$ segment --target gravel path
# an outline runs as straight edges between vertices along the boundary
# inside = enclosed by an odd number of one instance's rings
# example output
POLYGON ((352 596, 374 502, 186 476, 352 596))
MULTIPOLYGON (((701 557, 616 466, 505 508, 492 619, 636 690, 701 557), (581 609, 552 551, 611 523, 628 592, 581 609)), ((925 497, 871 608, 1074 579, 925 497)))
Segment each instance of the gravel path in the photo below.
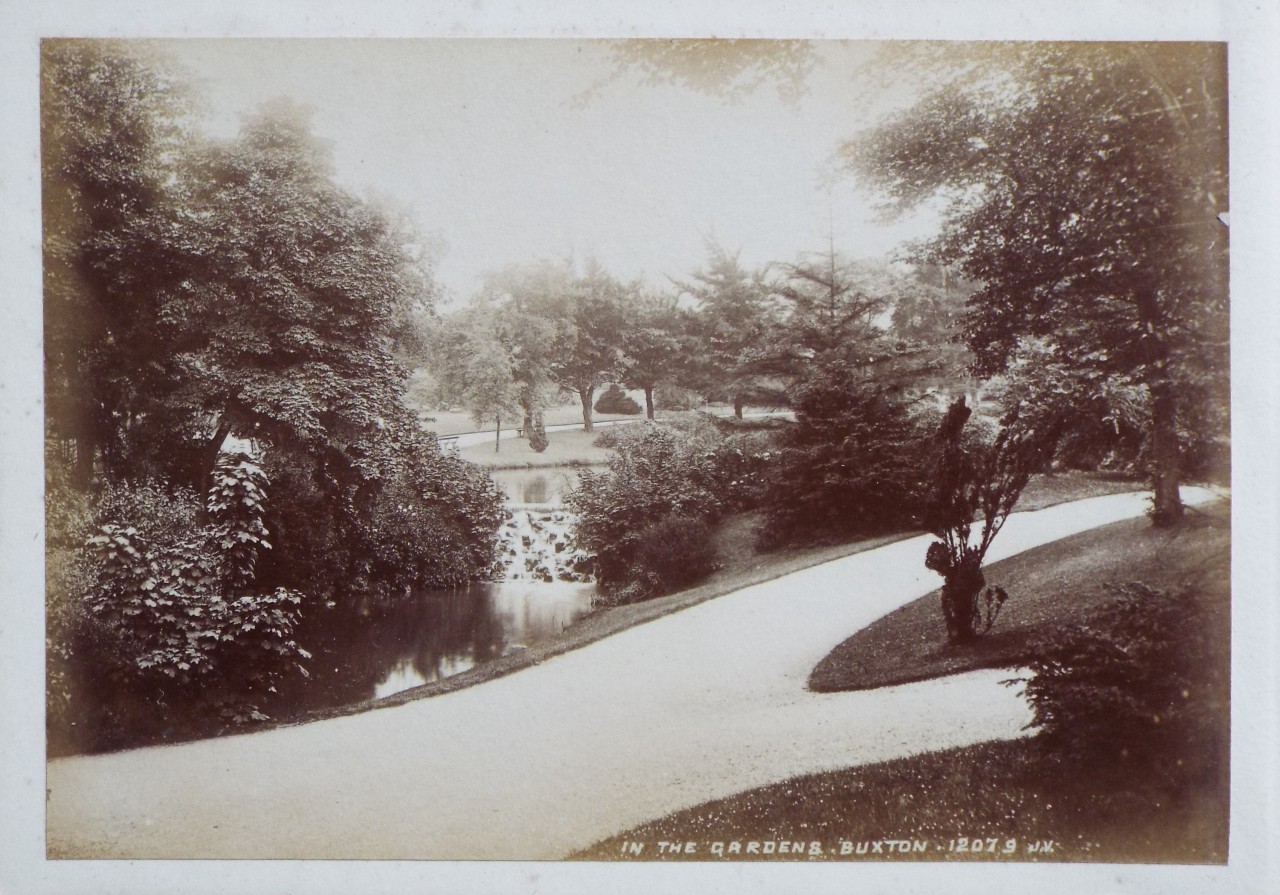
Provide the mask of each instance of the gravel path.
MULTIPOLYGON (((649 622, 510 676, 457 692, 357 715, 248 735, 106 755, 55 760, 48 765, 48 839, 51 855, 67 857, 220 858, 552 859, 670 811, 797 775, 1022 734, 1030 711, 1014 689, 999 684, 1008 672, 983 671, 869 692, 814 694, 804 688, 810 669, 836 644, 864 625, 936 587, 939 579, 921 567, 926 538, 914 538, 794 573, 649 622)), ((990 562, 1065 536, 1142 513, 1147 503, 1142 495, 1112 495, 1012 516, 991 550, 990 562)), ((1187 488, 1189 503, 1211 499, 1207 492, 1187 488)))

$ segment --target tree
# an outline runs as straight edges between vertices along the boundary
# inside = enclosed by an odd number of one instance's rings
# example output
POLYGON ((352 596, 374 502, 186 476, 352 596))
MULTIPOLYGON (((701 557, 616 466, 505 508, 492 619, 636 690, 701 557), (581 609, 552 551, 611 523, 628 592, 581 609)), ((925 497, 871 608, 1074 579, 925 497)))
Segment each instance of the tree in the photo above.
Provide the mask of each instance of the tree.
POLYGON ((1051 408, 1032 413, 1017 405, 1004 417, 999 434, 988 444, 980 438, 966 438, 964 430, 972 412, 962 396, 949 407, 935 437, 933 463, 925 501, 924 524, 938 539, 927 549, 925 565, 945 578, 940 601, 950 641, 968 642, 991 627, 1007 595, 1001 587, 988 588, 981 568, 988 548, 1000 530, 1030 478, 1050 461, 1062 430, 1062 418, 1051 408))
POLYGON ((853 366, 870 365, 886 346, 885 331, 878 320, 892 303, 896 285, 884 271, 873 271, 870 265, 852 263, 838 256, 833 247, 828 252, 803 258, 798 262, 784 267, 784 276, 773 288, 786 305, 786 313, 769 346, 753 350, 751 367, 794 378, 803 378, 812 366, 840 362, 853 366))
POLYGON ((358 591, 402 593, 405 581, 459 583, 488 572, 492 559, 501 502, 493 483, 443 454, 402 403, 406 374, 389 352, 405 307, 431 300, 419 291, 429 274, 416 265, 405 233, 388 216, 334 184, 324 147, 311 136, 304 111, 280 103, 247 120, 239 138, 210 142, 178 128, 169 95, 177 90, 158 62, 105 42, 46 43, 43 87, 47 106, 45 166, 49 179, 46 242, 50 263, 50 433, 85 446, 109 483, 154 479, 203 493, 228 435, 250 440, 278 491, 268 523, 277 536, 263 573, 270 583, 303 591, 312 599, 358 591), (77 390, 84 389, 87 425, 76 406, 77 390), (419 529, 411 539, 394 529, 404 521, 419 529))
POLYGON ((495 453, 500 451, 502 418, 516 415, 519 409, 519 385, 513 376, 513 360, 510 350, 497 337, 478 333, 469 343, 468 375, 462 399, 477 424, 492 420, 495 425, 495 453))
POLYGON ((806 77, 819 61, 812 42, 803 40, 714 38, 710 39, 634 40, 613 42, 610 47, 615 71, 583 93, 577 101, 584 104, 596 93, 628 72, 641 73, 647 83, 669 83, 706 94, 725 97, 734 102, 771 83, 782 101, 795 102, 807 91, 806 77))
POLYGON ((567 324, 557 329, 549 356, 548 376, 560 387, 577 395, 581 404, 585 431, 594 431, 592 413, 595 389, 617 378, 622 365, 622 341, 625 330, 625 307, 634 287, 624 286, 593 262, 584 275, 574 279, 569 296, 567 324))
POLYGON ((778 453, 769 457, 771 472, 763 499, 766 520, 759 539, 764 547, 886 532, 912 525, 918 520, 922 492, 918 426, 901 394, 861 364, 851 364, 839 357, 828 357, 809 366, 792 390, 796 423, 781 434, 778 453))
POLYGON ((543 423, 543 412, 555 397, 559 388, 550 375, 553 348, 559 334, 571 329, 570 304, 573 276, 572 265, 542 261, 532 265, 511 265, 486 275, 480 296, 501 309, 498 319, 506 340, 512 347, 515 378, 519 384, 519 401, 523 416, 523 431, 532 449, 540 453, 548 444, 543 423))
POLYGON ((191 110, 191 96, 160 59, 111 41, 59 40, 41 44, 41 139, 45 338, 45 421, 53 437, 73 445, 77 485, 87 486, 97 460, 118 471, 127 465, 126 421, 135 417, 138 391, 154 375, 158 294, 176 275, 166 237, 170 229, 169 185, 175 173, 175 157, 189 136, 180 123, 191 110))
POLYGON ((1059 356, 1078 366, 1131 377, 1149 391, 1151 411, 1148 441, 1156 524, 1169 524, 1181 517, 1179 420, 1205 416, 1196 405, 1210 400, 1225 404, 1227 333, 1227 231, 1219 216, 1227 209, 1225 49, 1211 44, 1041 44, 985 45, 981 54, 959 52, 940 86, 903 113, 845 146, 851 168, 889 198, 885 209, 894 214, 937 199, 943 207, 942 231, 918 253, 925 259, 958 266, 964 276, 982 284, 969 300, 963 328, 981 374, 1004 369, 1024 335, 1045 339, 1059 356))
POLYGON ((765 280, 765 270, 749 271, 741 265, 738 253, 731 254, 714 242, 709 241, 706 267, 692 276, 692 281, 677 284, 697 302, 691 333, 702 348, 702 361, 698 375, 707 390, 726 396, 732 401, 736 416, 740 418, 749 399, 764 394, 766 378, 751 369, 748 363, 753 353, 762 351, 776 332, 777 312, 771 301, 771 291, 765 280))
POLYGON ((643 293, 629 306, 621 381, 629 388, 641 389, 644 393, 646 418, 654 419, 654 392, 658 385, 669 381, 689 367, 690 356, 694 350, 688 335, 688 316, 680 310, 674 298, 643 293))

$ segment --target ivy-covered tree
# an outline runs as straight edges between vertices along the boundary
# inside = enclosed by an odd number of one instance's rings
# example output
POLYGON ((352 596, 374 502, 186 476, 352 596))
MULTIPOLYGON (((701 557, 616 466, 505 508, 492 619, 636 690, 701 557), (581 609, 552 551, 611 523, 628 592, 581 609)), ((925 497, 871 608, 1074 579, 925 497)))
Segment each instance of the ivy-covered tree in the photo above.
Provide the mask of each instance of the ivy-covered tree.
MULTIPOLYGON (((76 525, 66 477, 53 468, 75 457, 81 474, 75 482, 91 512, 101 493, 132 493, 147 483, 166 499, 132 504, 110 540, 80 554, 104 569, 102 549, 143 552, 129 533, 175 494, 205 494, 218 479, 217 467, 232 435, 249 446, 256 466, 272 481, 272 500, 260 519, 273 549, 254 560, 256 592, 300 595, 302 614, 331 602, 357 611, 362 602, 400 598, 412 584, 456 585, 491 572, 501 511, 500 493, 486 475, 440 449, 402 402, 406 373, 391 354, 409 308, 430 306, 429 274, 410 253, 405 232, 394 219, 335 185, 324 148, 311 136, 303 111, 279 103, 248 119, 236 139, 210 142, 181 126, 189 111, 163 61, 121 44, 97 41, 48 41, 42 46, 48 414, 51 541, 66 549, 76 525)), ((50 595, 51 618, 90 599, 83 576, 51 575, 66 590, 50 595)), ((191 552, 175 541, 148 545, 177 563, 191 552)), ((217 522, 217 507, 196 504, 194 525, 217 522)), ((143 649, 147 639, 142 629, 119 641, 143 649)), ((234 560, 239 535, 225 549, 234 560)))
POLYGON ((925 528, 939 539, 928 546, 925 565, 945 578, 940 602, 950 641, 966 642, 989 630, 1008 594, 1001 587, 988 588, 981 568, 986 554, 1032 475, 1042 470, 1051 460, 1065 422, 1055 406, 1015 406, 1006 415, 995 438, 989 442, 964 432, 972 412, 962 396, 949 407, 934 438, 933 455, 925 496, 923 520, 925 528))
POLYGON ((1072 365, 1130 377, 1149 391, 1151 411, 1147 451, 1155 495, 1154 522, 1169 524, 1181 517, 1179 419, 1209 417, 1194 405, 1210 400, 1225 408, 1227 364, 1227 229, 1221 218, 1228 207, 1226 77, 1225 44, 1067 44, 1037 43, 925 49, 940 85, 909 109, 845 146, 850 165, 867 184, 887 195, 887 210, 899 213, 938 199, 943 210, 941 232, 919 252, 923 259, 951 265, 980 286, 969 300, 963 330, 982 374, 1004 370, 1023 336, 1039 337, 1072 365))

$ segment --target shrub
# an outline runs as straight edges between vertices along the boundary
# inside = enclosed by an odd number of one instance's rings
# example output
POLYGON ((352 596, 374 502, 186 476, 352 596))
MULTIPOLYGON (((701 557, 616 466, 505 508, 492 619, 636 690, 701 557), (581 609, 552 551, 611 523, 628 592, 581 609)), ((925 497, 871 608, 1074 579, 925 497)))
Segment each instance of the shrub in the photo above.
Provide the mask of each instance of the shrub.
POLYGON ((51 638, 56 644, 50 678, 62 689, 50 703, 51 745, 66 744, 74 727, 80 727, 80 746, 91 748, 130 742, 140 731, 266 718, 259 708, 287 675, 307 673, 300 663, 309 656, 291 636, 300 616, 301 595, 285 588, 260 589, 255 581, 258 555, 270 547, 264 522, 267 479, 245 456, 221 458, 203 508, 189 489, 168 490, 154 481, 106 489, 95 517, 96 533, 88 539, 76 565, 84 574, 50 583, 55 588, 74 587, 72 592, 51 594, 51 638))
POLYGON ((1073 766, 1087 766, 1093 774, 1110 768, 1118 774, 1149 770, 1175 787, 1210 769, 1223 744, 1215 742, 1215 726, 1207 720, 1215 705, 1214 682, 1204 667, 1206 624, 1196 591, 1186 588, 1168 593, 1137 582, 1118 587, 1116 598, 1104 605, 1088 621, 1034 646, 1025 686, 1040 732, 1037 742, 1046 753, 1073 766))
POLYGON ((637 427, 643 424, 623 423, 601 428, 593 442, 595 446, 604 448, 615 449, 624 443, 629 443, 636 433, 643 430, 637 427))
POLYGON ((266 448, 263 461, 279 493, 266 520, 275 534, 273 550, 263 571, 266 582, 303 591, 322 602, 334 602, 358 615, 369 602, 400 599, 411 586, 450 587, 492 575, 496 558, 497 530, 504 517, 501 492, 483 470, 439 449, 433 438, 401 420, 389 420, 379 437, 352 444, 342 458, 266 448))
POLYGON ((601 395, 594 406, 596 412, 606 414, 634 415, 640 413, 642 408, 637 402, 627 395, 625 391, 617 384, 611 384, 601 395))
POLYGON ((703 520, 673 514, 642 529, 637 535, 636 563, 653 584, 653 595, 678 590, 691 585, 710 574, 716 568, 716 554, 711 539, 711 529, 703 520))
POLYGON ((1001 428, 992 441, 966 434, 966 424, 972 414, 963 396, 950 405, 933 439, 933 453, 923 512, 924 527, 938 538, 926 550, 925 567, 944 576, 941 605, 950 642, 970 641, 991 628, 1008 594, 1001 587, 987 588, 982 566, 985 555, 1033 474, 1048 465, 1065 423, 1056 411, 1014 405, 1001 420, 1001 428))
POLYGON ((607 473, 583 471, 578 488, 566 498, 566 504, 576 515, 574 538, 577 545, 594 556, 595 575, 600 588, 607 593, 639 583, 637 594, 653 589, 641 580, 643 573, 638 557, 643 531, 672 517, 711 524, 728 511, 742 506, 751 493, 753 464, 758 462, 727 441, 711 421, 693 418, 669 426, 649 424, 621 427, 615 436, 616 454, 607 473))

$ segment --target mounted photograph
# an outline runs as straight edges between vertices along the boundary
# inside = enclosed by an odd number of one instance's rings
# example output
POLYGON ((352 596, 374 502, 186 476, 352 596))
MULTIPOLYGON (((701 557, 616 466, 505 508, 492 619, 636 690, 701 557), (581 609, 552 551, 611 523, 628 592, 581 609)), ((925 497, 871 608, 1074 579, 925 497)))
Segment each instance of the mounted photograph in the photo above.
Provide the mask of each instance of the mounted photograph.
POLYGON ((43 281, 46 858, 640 862, 944 862, 1226 865, 1232 834, 1232 466, 1227 44, 1221 42, 877 41, 753 39, 44 38, 40 43, 39 145, 43 281))

